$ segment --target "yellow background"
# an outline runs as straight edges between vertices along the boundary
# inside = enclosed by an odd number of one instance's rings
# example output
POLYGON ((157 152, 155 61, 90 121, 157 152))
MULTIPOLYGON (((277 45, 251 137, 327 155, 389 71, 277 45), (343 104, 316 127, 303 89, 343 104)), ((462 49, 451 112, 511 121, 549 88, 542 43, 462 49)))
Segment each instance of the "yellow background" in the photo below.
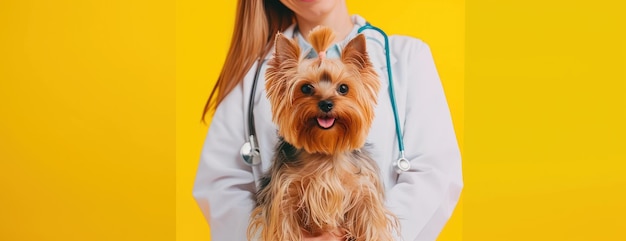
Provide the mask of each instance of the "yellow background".
POLYGON ((527 0, 523 1, 466 1, 466 43, 465 128, 464 168, 465 174, 463 234, 464 240, 498 240, 523 241, 536 240, 593 241, 626 240, 626 18, 626 6, 624 1, 552 1, 527 0))
POLYGON ((127 1, 123 0, 89 1, 75 0, 15 1, 1 0, 0 8, 0 241, 29 240, 173 240, 175 236, 175 57, 175 4, 167 1, 127 1))
MULTIPOLYGON (((190 195, 200 149, 207 127, 200 123, 200 111, 224 59, 233 23, 234 1, 162 1, 2 0, 0 4, 0 240, 208 240, 209 229, 190 195)), ((461 204, 438 240, 626 240, 626 177, 626 73, 625 4, 621 1, 469 1, 437 0, 407 1, 349 1, 350 11, 362 15, 391 34, 406 34, 421 38, 430 44, 448 97, 464 157, 465 187, 461 204)))

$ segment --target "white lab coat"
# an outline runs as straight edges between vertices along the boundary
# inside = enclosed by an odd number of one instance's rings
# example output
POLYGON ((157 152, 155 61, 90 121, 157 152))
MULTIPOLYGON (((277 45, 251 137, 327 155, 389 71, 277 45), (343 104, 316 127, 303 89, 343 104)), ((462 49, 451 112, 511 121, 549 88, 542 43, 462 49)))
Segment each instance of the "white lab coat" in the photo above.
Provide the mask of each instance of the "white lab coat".
MULTIPOLYGON (((394 77, 398 111, 403 132, 406 156, 411 161, 411 169, 401 174, 394 172, 392 165, 399 155, 392 108, 389 100, 383 37, 377 32, 368 30, 363 32, 366 36, 368 53, 382 81, 375 118, 367 140, 372 146, 370 152, 379 165, 386 190, 386 204, 400 219, 402 240, 435 240, 455 208, 463 185, 461 169, 461 159, 448 107, 443 90, 429 47, 418 39, 402 36, 390 36, 391 63, 394 77)), ((256 66, 253 66, 240 85, 233 89, 216 109, 202 152, 193 192, 194 197, 211 227, 211 241, 244 241, 251 211, 254 205, 254 183, 251 167, 244 164, 239 151, 248 134, 247 123, 248 103, 256 66)), ((272 121, 270 106, 264 88, 263 77, 268 64, 263 64, 254 102, 255 122, 262 160, 262 170, 270 168, 274 148, 277 141, 276 127, 272 121)), ((352 20, 358 25, 365 25, 365 19, 355 15, 352 20)), ((287 36, 293 36, 293 26, 283 32, 287 36)))

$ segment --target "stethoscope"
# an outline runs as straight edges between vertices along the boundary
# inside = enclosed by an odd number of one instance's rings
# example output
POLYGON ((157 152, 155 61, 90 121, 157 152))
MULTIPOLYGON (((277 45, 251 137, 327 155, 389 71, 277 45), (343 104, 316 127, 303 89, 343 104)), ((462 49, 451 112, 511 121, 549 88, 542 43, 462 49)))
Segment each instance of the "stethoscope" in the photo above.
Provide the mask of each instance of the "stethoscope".
MULTIPOLYGON (((260 58, 257 62, 257 66, 253 81, 248 107, 248 140, 243 145, 240 150, 240 153, 245 163, 251 167, 256 185, 259 187, 259 183, 261 170, 261 159, 255 127, 253 110, 255 93, 258 80, 263 62, 263 58, 260 58)), ((393 164, 394 170, 399 174, 409 170, 411 166, 410 162, 405 156, 404 146, 402 132, 397 109, 394 89, 393 84, 388 37, 384 31, 368 23, 358 29, 358 34, 366 30, 373 30, 379 32, 384 38, 385 46, 385 53, 389 85, 389 90, 390 100, 394 115, 396 135, 397 137, 399 152, 399 157, 393 164)))

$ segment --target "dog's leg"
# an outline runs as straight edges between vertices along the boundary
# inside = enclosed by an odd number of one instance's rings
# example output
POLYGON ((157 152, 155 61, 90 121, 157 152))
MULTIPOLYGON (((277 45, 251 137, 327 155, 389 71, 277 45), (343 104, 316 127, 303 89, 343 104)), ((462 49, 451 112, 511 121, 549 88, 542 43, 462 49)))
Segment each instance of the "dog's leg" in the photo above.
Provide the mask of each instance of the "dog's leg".
POLYGON ((290 195, 289 189, 289 182, 272 180, 266 190, 268 195, 266 197, 259 207, 262 211, 259 212, 260 216, 258 218, 263 219, 261 227, 261 235, 260 240, 265 241, 279 241, 283 240, 296 241, 300 241, 302 237, 301 230, 299 226, 299 216, 297 212, 298 203, 297 196, 290 195))
POLYGON ((364 174, 371 177, 360 176, 360 178, 371 179, 363 182, 357 197, 353 199, 353 207, 346 213, 347 225, 346 229, 350 232, 350 236, 356 241, 390 241, 394 240, 393 231, 398 232, 399 228, 398 220, 384 205, 384 200, 382 187, 375 175, 370 175, 364 174))

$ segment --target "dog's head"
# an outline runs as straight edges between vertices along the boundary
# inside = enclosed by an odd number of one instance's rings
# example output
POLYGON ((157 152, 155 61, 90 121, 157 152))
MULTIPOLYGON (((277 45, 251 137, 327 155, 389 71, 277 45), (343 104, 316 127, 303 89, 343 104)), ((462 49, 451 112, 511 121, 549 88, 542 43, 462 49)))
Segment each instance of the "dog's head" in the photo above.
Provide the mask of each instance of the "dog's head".
POLYGON ((374 117, 374 110, 380 85, 379 80, 366 51, 366 39, 361 33, 345 45, 338 60, 324 57, 327 49, 335 38, 331 29, 326 27, 317 27, 310 32, 308 39, 319 56, 312 59, 305 59, 296 41, 287 38, 280 33, 276 36, 274 57, 270 61, 266 76, 266 87, 268 99, 270 100, 273 114, 273 121, 277 124, 279 135, 295 147, 310 153, 331 154, 354 150, 363 146, 374 117))

